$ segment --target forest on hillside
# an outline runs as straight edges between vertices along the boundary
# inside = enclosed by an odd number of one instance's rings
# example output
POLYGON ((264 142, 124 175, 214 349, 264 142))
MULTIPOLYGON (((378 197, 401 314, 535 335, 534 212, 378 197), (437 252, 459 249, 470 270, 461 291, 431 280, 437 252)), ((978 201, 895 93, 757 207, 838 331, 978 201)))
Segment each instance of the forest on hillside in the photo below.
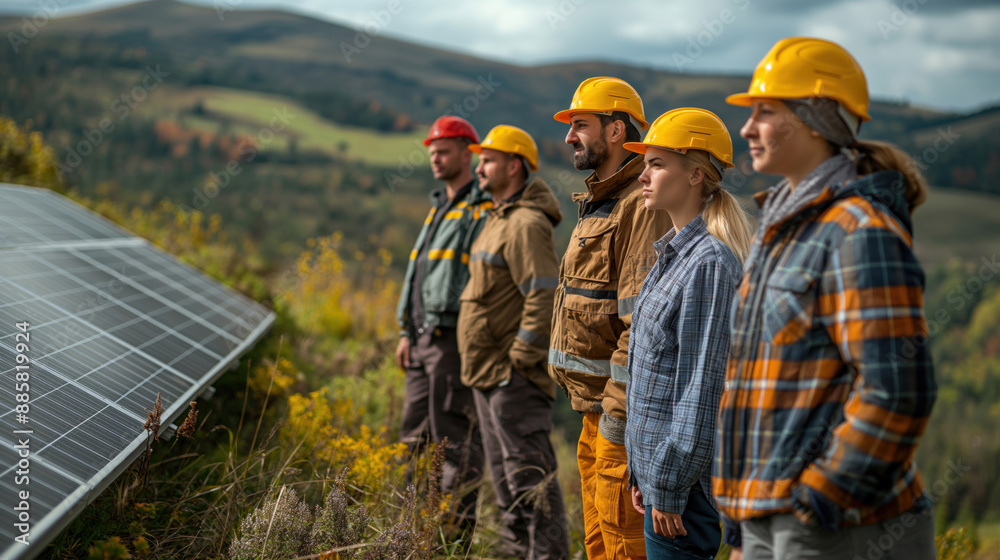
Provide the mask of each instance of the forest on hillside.
MULTIPOLYGON (((148 208, 165 198, 180 207, 225 215, 224 229, 230 233, 248 232, 266 256, 289 263, 304 239, 338 230, 351 231, 348 250, 369 252, 385 247, 397 258, 406 254, 428 192, 434 188, 423 151, 416 138, 416 118, 354 90, 320 90, 298 82, 275 82, 252 62, 239 58, 224 66, 144 46, 135 37, 63 37, 52 34, 38 36, 18 53, 0 49, 0 113, 33 126, 57 152, 59 166, 67 186, 82 192, 148 208), (347 131, 337 136, 313 133, 317 118, 347 131), (268 126, 270 114, 287 115, 284 121, 268 126), (246 92, 257 106, 227 92, 246 92), (121 47, 130 40, 139 46, 121 47), (380 135, 368 138, 364 130, 380 135)), ((953 117, 890 111, 891 106, 878 106, 880 121, 865 133, 896 142, 916 156, 914 160, 935 186, 1000 193, 1000 137, 993 126, 977 137, 949 124, 953 117)), ((568 195, 579 188, 579 176, 567 171, 567 147, 559 140, 540 135, 543 177, 555 188, 566 210, 572 210, 568 195)), ((729 188, 746 195, 769 185, 769 179, 749 173, 729 173, 729 188)), ((992 118, 993 111, 985 110, 962 121, 992 118)))
MULTIPOLYGON (((291 266, 280 266, 264 257, 248 231, 232 236, 221 230, 222 215, 183 210, 166 199, 148 208, 104 196, 67 192, 73 198, 192 264, 276 310, 277 324, 243 362, 247 365, 222 377, 216 385, 228 398, 195 403, 191 437, 151 444, 150 460, 138 462, 97 499, 53 544, 54 558, 196 557, 217 558, 287 558, 299 556, 353 558, 450 558, 490 555, 498 544, 498 515, 487 496, 480 504, 482 522, 473 539, 454 541, 447 536, 453 501, 435 491, 441 458, 432 451, 407 463, 397 440, 403 378, 390 356, 396 331, 393 314, 399 279, 389 250, 349 254, 343 232, 308 240, 291 266), (406 470, 414 472, 415 487, 407 484, 406 470)), ((936 510, 941 558, 996 560, 1000 528, 1000 434, 992 428, 1000 415, 1000 267, 995 254, 976 261, 954 261, 929 271, 926 303, 930 340, 913 340, 914 345, 930 344, 936 363, 941 396, 917 458, 936 510)), ((36 185, 68 192, 59 174, 56 152, 11 120, 0 121, 0 182, 36 185)), ((555 439, 574 548, 579 549, 583 536, 574 448, 576 415, 563 404, 557 408, 555 439)))

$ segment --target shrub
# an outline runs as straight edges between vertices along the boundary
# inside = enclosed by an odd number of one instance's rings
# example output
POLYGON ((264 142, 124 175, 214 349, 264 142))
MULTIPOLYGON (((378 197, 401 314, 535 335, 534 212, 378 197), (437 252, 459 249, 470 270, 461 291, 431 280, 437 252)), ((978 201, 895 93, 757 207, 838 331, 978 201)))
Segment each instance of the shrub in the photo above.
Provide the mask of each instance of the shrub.
POLYGON ((312 515, 309 507, 305 502, 300 500, 294 489, 283 487, 277 499, 268 499, 241 521, 238 538, 233 541, 230 550, 230 557, 234 560, 286 559, 308 554, 309 529, 312 522, 312 515))
MULTIPOLYGON (((339 549, 362 543, 372 517, 363 505, 351 505, 350 499, 345 490, 345 474, 337 478, 332 489, 328 492, 322 507, 317 507, 314 524, 310 536, 311 553, 317 554, 334 549, 339 549)), ((340 560, 348 560, 355 557, 357 550, 347 550, 337 553, 340 560)))

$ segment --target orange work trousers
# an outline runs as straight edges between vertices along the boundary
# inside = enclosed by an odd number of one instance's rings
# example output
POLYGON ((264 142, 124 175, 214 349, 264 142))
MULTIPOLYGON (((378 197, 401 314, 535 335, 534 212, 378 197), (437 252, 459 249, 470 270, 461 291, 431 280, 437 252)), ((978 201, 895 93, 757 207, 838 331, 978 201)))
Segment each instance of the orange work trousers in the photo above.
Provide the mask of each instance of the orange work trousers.
POLYGON ((577 455, 582 485, 582 495, 585 530, 585 548, 589 560, 606 560, 645 559, 644 516, 636 511, 632 504, 625 447, 611 442, 599 434, 598 425, 601 413, 585 413, 583 423, 583 428, 579 442, 577 455))

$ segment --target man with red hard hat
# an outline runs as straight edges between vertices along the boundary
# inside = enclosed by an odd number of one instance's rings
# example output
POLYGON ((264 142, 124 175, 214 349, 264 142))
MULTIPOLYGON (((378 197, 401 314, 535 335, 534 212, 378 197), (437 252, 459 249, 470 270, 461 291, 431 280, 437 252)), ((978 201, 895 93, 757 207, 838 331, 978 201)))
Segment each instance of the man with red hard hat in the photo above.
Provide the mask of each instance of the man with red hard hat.
POLYGON ((396 353, 397 364, 406 372, 406 393, 400 437, 413 454, 429 443, 442 444, 445 440, 442 491, 455 493, 457 503, 456 521, 460 529, 470 530, 474 526, 477 495, 475 486, 482 474, 483 452, 476 422, 476 412, 472 391, 459 380, 461 367, 456 332, 461 294, 468 280, 469 249, 485 222, 486 213, 492 206, 492 199, 481 190, 471 171, 471 153, 467 146, 480 141, 476 131, 468 121, 455 116, 443 116, 434 122, 425 141, 434 177, 445 183, 445 188, 431 193, 432 207, 411 253, 397 310, 397 318, 402 329, 396 353))

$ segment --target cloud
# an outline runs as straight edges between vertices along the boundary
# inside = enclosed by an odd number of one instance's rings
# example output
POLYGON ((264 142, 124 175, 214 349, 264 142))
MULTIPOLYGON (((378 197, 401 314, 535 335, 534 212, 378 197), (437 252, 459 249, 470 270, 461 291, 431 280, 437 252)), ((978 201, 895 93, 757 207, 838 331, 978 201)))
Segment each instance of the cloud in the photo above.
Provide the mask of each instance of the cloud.
MULTIPOLYGON (((865 69, 873 97, 904 99, 926 106, 965 110, 1000 101, 1000 19, 1000 8, 994 0, 707 0, 700 2, 679 0, 549 0, 508 0, 503 3, 449 3, 446 7, 436 0, 362 0, 332 3, 327 0, 241 0, 240 9, 285 9, 354 27, 362 26, 393 1, 398 1, 402 9, 384 28, 387 36, 515 64, 532 65, 561 61, 604 60, 684 72, 749 74, 777 39, 798 35, 816 36, 836 41, 852 52, 865 69)), ((66 13, 119 5, 128 0, 66 0, 66 13)), ((32 13, 40 1, 0 0, 0 12, 32 13)), ((211 7, 214 0, 188 0, 211 7)))

